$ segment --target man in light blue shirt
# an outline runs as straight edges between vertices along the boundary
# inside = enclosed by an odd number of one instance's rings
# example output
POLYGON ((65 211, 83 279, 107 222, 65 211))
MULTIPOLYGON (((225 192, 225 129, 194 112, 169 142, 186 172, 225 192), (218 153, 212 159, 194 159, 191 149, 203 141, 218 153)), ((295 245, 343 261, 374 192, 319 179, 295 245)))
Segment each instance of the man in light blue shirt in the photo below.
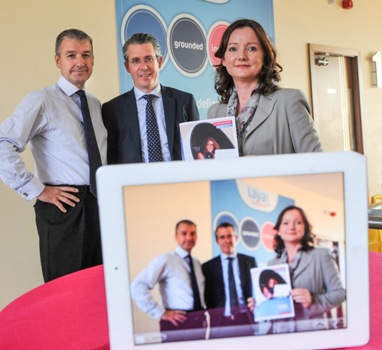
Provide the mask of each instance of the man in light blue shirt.
MULTIPOLYGON (((40 254, 44 280, 48 281, 75 271, 102 263, 97 200, 89 188, 90 180, 89 159, 80 99, 76 92, 83 90, 85 83, 92 74, 94 62, 92 39, 85 33, 76 29, 68 29, 57 36, 55 51, 55 63, 62 74, 56 84, 30 94, 23 99, 12 114, 0 126, 0 178, 10 187, 15 190, 27 201, 37 199, 35 206, 36 222, 40 240, 40 254), (31 173, 26 167, 20 155, 24 150, 29 143, 35 162, 35 174, 31 173)), ((95 96, 86 92, 87 102, 98 149, 101 164, 106 164, 107 133, 102 121, 100 103, 95 96)))
POLYGON ((131 287, 131 294, 133 299, 139 308, 153 318, 160 320, 160 327, 163 337, 163 341, 185 340, 187 337, 204 338, 205 334, 204 323, 205 319, 204 312, 204 279, 200 262, 190 255, 196 243, 197 237, 196 224, 189 220, 181 220, 176 224, 175 233, 175 239, 178 245, 174 251, 159 256, 152 261, 133 281, 131 287), (152 290, 158 284, 162 302, 156 301, 152 294, 152 290), (181 330, 200 328, 200 332, 188 333, 181 330), (192 281, 192 270, 194 270, 196 288, 194 289, 192 281), (191 259, 193 267, 189 264, 191 259), (197 298, 199 303, 195 302, 197 298))

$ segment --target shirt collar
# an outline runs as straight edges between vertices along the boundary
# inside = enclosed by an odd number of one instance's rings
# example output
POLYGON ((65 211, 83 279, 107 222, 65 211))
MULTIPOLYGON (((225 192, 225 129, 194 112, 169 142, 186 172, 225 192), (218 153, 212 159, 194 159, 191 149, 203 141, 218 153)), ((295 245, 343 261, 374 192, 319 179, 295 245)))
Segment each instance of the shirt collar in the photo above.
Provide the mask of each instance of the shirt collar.
POLYGON ((229 255, 222 253, 221 254, 221 259, 224 261, 225 260, 229 257, 236 258, 237 256, 237 252, 235 251, 234 253, 229 255))
POLYGON ((136 97, 136 100, 138 100, 142 98, 142 96, 149 94, 152 94, 158 97, 161 97, 161 85, 159 84, 158 83, 157 87, 150 92, 148 93, 146 93, 140 90, 134 86, 134 93, 136 97))
POLYGON ((189 253, 179 246, 177 246, 175 250, 176 254, 182 258, 182 259, 186 257, 186 256, 190 254, 191 253, 189 253))
POLYGON ((71 96, 79 90, 76 86, 72 84, 62 76, 60 76, 60 78, 57 83, 57 84, 60 88, 67 96, 71 96))

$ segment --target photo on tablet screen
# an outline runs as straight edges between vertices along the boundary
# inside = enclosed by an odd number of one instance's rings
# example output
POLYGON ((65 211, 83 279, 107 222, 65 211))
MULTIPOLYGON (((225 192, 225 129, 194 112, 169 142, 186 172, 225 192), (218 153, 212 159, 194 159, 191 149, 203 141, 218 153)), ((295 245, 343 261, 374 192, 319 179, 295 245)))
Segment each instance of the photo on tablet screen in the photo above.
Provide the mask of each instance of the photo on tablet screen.
MULTIPOLYGON (((131 285, 134 334, 136 344, 241 336, 260 335, 275 333, 337 329, 347 326, 347 319, 345 293, 346 288, 345 243, 343 177, 341 173, 327 174, 262 178, 147 185, 143 186, 129 186, 124 189, 126 228, 128 247, 129 273, 131 285), (241 306, 247 321, 241 320, 237 323, 224 321, 227 317, 238 318, 237 314, 227 314, 224 305, 217 301, 208 303, 216 307, 193 311, 192 304, 182 300, 181 289, 185 289, 185 298, 189 295, 192 302, 191 282, 179 274, 179 286, 171 275, 179 272, 171 264, 186 264, 174 257, 174 252, 178 244, 175 234, 175 224, 182 220, 190 220, 195 224, 197 238, 191 254, 202 264, 220 255, 220 248, 215 237, 215 229, 222 221, 234 225, 236 238, 235 252, 255 258, 258 267, 266 267, 276 256, 273 247, 276 232, 273 228, 281 211, 286 207, 303 208, 311 226, 306 228, 309 233, 308 249, 299 255, 295 273, 284 277, 295 290, 310 288, 312 302, 304 308, 299 300, 303 297, 297 295, 295 303, 296 315, 293 307, 285 310, 284 317, 257 317, 256 311, 260 314, 261 298, 252 313, 242 295, 241 306), (176 327, 169 321, 160 321, 158 317, 164 309, 185 311, 187 322, 180 320, 176 327), (188 319, 194 320, 188 325, 188 319)), ((274 308, 286 307, 280 301, 285 297, 289 300, 293 299, 290 291, 286 296, 274 295, 268 303, 279 302, 274 308)), ((301 217, 296 218, 286 236, 297 236, 301 217)), ((223 274, 220 260, 212 274, 223 274)), ((224 288, 224 284, 211 287, 215 289, 224 288)), ((212 286, 206 281, 201 288, 212 286)), ((220 278, 207 276, 217 282, 220 278)), ((252 283, 251 297, 255 297, 252 283)), ((246 275, 251 276, 249 267, 246 275)), ((244 280, 238 288, 243 288, 244 280)), ((287 262, 279 258, 278 262, 287 262)))
POLYGON ((277 348, 282 344, 284 349, 322 349, 366 344, 369 334, 369 326, 366 163, 364 157, 353 152, 265 156, 200 162, 189 161, 149 164, 128 164, 102 167, 97 173, 109 330, 111 349, 209 349, 213 347, 239 345, 243 348, 277 348))
POLYGON ((292 288, 290 280, 290 270, 288 264, 280 264, 278 265, 268 266, 261 268, 251 268, 251 276, 254 298, 256 300, 256 304, 253 309, 255 321, 274 320, 284 318, 294 318, 295 315, 293 299, 291 293, 292 288))

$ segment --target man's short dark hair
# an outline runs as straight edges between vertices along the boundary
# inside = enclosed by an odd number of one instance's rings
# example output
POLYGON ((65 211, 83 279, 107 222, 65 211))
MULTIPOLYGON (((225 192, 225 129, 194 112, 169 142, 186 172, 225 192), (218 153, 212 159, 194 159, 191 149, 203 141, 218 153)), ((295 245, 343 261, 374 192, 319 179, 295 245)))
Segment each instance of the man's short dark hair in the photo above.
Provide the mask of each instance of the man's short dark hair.
POLYGON ((61 44, 62 42, 65 38, 72 39, 79 41, 89 41, 91 45, 92 50, 93 52, 93 44, 92 39, 89 35, 82 31, 77 29, 67 29, 62 32, 57 36, 55 46, 55 54, 60 57, 61 51, 61 44))
POLYGON ((196 224, 192 221, 188 219, 185 219, 181 220, 177 223, 175 228, 175 232, 177 232, 179 225, 184 224, 192 226, 195 226, 196 228, 196 224))
POLYGON ((127 40, 123 46, 122 51, 124 59, 126 62, 128 59, 127 52, 130 45, 142 45, 147 43, 151 43, 153 46, 155 53, 156 58, 162 57, 161 48, 159 43, 156 38, 152 35, 148 33, 135 33, 127 40))
POLYGON ((215 235, 217 239, 217 233, 220 228, 226 228, 231 227, 235 233, 236 236, 236 231, 234 225, 228 222, 223 222, 221 223, 217 226, 215 230, 215 235))

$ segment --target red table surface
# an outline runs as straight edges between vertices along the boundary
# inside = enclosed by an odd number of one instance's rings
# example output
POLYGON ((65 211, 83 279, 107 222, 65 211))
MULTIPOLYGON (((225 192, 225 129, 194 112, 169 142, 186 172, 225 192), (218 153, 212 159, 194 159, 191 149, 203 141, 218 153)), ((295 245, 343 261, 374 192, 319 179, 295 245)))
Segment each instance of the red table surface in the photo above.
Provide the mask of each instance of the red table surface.
MULTIPOLYGON (((49 350, 68 350, 72 349, 85 350, 104 350, 109 349, 109 343, 103 265, 74 273, 52 281, 36 288, 19 297, 0 312, 0 350, 26 350, 30 349, 49 350)), ((365 349, 372 350, 382 349, 382 337, 378 328, 382 323, 382 307, 380 290, 382 289, 382 254, 370 252, 370 303, 371 329, 370 340, 366 346, 347 348, 351 350, 365 349)))

